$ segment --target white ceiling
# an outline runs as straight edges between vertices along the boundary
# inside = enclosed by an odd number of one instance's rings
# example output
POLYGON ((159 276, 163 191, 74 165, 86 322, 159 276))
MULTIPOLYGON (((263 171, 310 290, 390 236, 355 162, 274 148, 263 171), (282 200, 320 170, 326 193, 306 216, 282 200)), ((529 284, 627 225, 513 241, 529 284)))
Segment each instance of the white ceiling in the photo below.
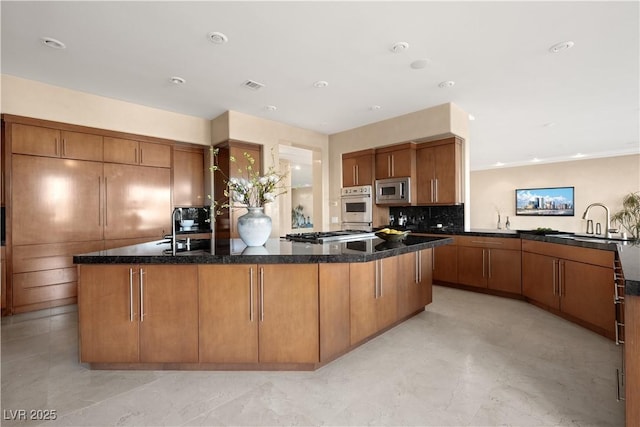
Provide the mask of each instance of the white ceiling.
POLYGON ((451 101, 477 118, 470 123, 471 169, 493 168, 498 161, 510 165, 525 164, 535 157, 544 162, 570 159, 578 153, 599 156, 639 153, 639 2, 614 2, 452 2, 159 2, 1 2, 2 73, 208 119, 232 110, 330 134, 451 101), (66 50, 47 49, 39 39, 46 36, 65 42, 66 50), (548 47, 569 40, 576 42, 573 48, 553 55, 548 47), (207 35, 214 30, 226 34, 228 44, 212 44, 207 35), (266 85, 256 92, 242 86, 247 78, 266 85), (401 41, 409 43, 409 50, 392 54, 390 46, 401 41), (412 69, 409 65, 420 58, 429 60, 426 69, 412 69), (171 76, 183 77, 187 82, 179 87, 168 81, 171 76), (440 89, 439 82, 455 80, 455 87, 440 89), (326 88, 313 87, 319 79, 330 83, 326 88), (268 104, 278 108, 268 112, 268 104))

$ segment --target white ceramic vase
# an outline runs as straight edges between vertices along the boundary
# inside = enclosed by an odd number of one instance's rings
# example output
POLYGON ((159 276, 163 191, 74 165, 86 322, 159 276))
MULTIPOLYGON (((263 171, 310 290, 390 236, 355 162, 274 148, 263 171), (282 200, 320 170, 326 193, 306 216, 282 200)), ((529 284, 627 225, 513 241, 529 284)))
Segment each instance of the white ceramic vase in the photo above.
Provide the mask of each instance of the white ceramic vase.
POLYGON ((248 212, 238 218, 238 225, 237 223, 238 232, 242 241, 249 247, 261 246, 265 244, 270 235, 272 227, 272 219, 264 213, 264 207, 247 207, 248 212))

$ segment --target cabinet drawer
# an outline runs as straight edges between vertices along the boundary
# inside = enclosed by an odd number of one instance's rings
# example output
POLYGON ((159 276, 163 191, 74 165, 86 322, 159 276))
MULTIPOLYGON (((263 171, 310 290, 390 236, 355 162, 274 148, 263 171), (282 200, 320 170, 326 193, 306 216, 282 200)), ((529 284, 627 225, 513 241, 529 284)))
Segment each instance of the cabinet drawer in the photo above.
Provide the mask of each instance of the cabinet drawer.
POLYGON ((43 270, 48 270, 73 267, 73 255, 103 250, 104 245, 102 241, 94 241, 92 242, 58 243, 54 244, 28 245, 14 246, 12 263, 13 269, 13 273, 31 272, 43 270))
POLYGON ((536 253, 553 257, 606 267, 613 268, 614 262, 615 252, 611 251, 578 247, 574 246, 529 240, 522 240, 522 250, 528 252, 536 253))
POLYGON ((458 246, 502 249, 521 250, 521 239, 517 238, 501 238, 477 236, 458 236, 457 241, 458 246))
POLYGON ((75 268, 65 268, 59 269, 13 274, 13 306, 15 307, 74 297, 77 295, 77 273, 75 268))

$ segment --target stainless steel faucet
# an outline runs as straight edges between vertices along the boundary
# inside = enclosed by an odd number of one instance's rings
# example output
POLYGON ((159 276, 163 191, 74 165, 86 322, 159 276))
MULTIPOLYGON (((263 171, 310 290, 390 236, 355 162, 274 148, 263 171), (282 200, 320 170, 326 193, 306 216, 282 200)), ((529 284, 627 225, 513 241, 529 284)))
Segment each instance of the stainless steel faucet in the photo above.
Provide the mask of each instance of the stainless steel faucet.
POLYGON ((605 224, 606 230, 606 238, 611 238, 613 233, 617 232, 617 229, 611 229, 611 222, 610 211, 608 207, 601 203, 591 203, 586 209, 581 219, 588 219, 588 214, 591 208, 595 206, 599 206, 605 209, 606 213, 606 226, 605 224))

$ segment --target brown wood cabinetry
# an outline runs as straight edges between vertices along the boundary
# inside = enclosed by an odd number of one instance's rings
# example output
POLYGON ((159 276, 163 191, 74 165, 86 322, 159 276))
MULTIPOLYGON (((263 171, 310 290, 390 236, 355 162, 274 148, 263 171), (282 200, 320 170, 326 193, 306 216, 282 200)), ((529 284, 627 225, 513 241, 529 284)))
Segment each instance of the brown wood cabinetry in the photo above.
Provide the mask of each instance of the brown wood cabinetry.
POLYGON ((298 264, 292 265, 276 264, 266 265, 200 266, 200 289, 203 293, 200 297, 200 348, 201 362, 250 363, 319 363, 318 266, 314 264, 298 264))
POLYGON ((414 143, 405 143, 392 146, 376 149, 375 153, 375 179, 384 179, 398 177, 414 177, 416 172, 416 147, 414 143))
POLYGON ((613 272, 614 252, 568 246, 550 243, 524 240, 522 244, 522 285, 523 293, 526 297, 573 319, 577 319, 580 323, 601 334, 611 338, 615 337, 614 276, 613 272))
POLYGON ((398 276, 398 257, 392 257, 366 263, 355 263, 350 265, 350 314, 351 332, 350 343, 354 345, 367 338, 390 325, 397 320, 398 291, 397 286, 398 276))
POLYGON ((171 205, 170 188, 171 174, 169 169, 104 163, 104 239, 121 239, 139 237, 149 237, 149 240, 160 239, 171 230, 171 205))
POLYGON ((200 362, 225 363, 258 363, 258 350, 259 294, 258 270, 256 265, 237 265, 198 265, 199 275, 199 344, 200 362))
POLYGON ((171 145, 111 137, 104 137, 104 161, 111 163, 119 163, 135 165, 170 168, 171 166, 171 145))
MULTIPOLYGON (((230 178, 248 178, 247 168, 249 163, 244 155, 245 152, 254 159, 254 163, 250 167, 258 173, 262 172, 262 145, 241 142, 239 141, 227 141, 215 146, 218 150, 215 162, 221 173, 214 173, 215 188, 214 195, 215 202, 224 203, 228 200, 224 195, 226 184, 226 180, 230 178), (235 162, 230 160, 235 158, 235 162)), ((226 208, 221 210, 221 215, 216 216, 215 227, 216 235, 225 238, 229 237, 234 238, 238 238, 237 227, 237 217, 247 212, 244 208, 239 205, 230 209, 226 208)))
POLYGON ((12 152, 15 154, 20 154, 64 158, 82 160, 103 161, 103 137, 101 136, 78 132, 67 131, 23 124, 14 124, 12 127, 12 152))
POLYGON ((318 265, 319 271, 319 303, 320 335, 320 362, 326 362, 346 352, 350 346, 350 324, 349 285, 349 264, 342 264, 327 263, 318 265))
POLYGON ((462 203, 464 197, 463 190, 463 169, 462 140, 456 136, 442 140, 422 143, 417 146, 416 157, 416 169, 417 191, 416 202, 420 205, 436 205, 441 204, 448 205, 462 203))
POLYGON ((448 235, 427 235, 433 237, 448 237, 454 239, 451 244, 440 246, 433 248, 433 258, 432 262, 433 276, 433 280, 437 282, 452 283, 458 283, 458 258, 457 237, 448 235))
POLYGON ((58 159, 47 157, 20 155, 13 154, 12 159, 12 188, 10 205, 12 210, 12 245, 18 245, 78 241, 98 240, 103 238, 102 193, 104 185, 102 163, 96 162, 58 159))
POLYGON ((492 238, 476 236, 461 236, 457 238, 458 254, 458 283, 466 285, 502 291, 521 295, 521 240, 514 238, 492 238))
POLYGON ((368 149, 355 152, 347 153, 342 153, 342 187, 346 187, 368 185, 373 185, 374 179, 374 174, 375 152, 373 149, 368 149))
POLYGON ((198 292, 197 267, 173 265, 168 266, 152 265, 137 266, 119 265, 82 265, 79 269, 79 287, 80 361, 91 363, 132 363, 137 362, 160 363, 193 363, 198 361, 198 292))
POLYGON ((398 299, 398 318, 404 318, 422 309, 428 304, 432 302, 432 249, 404 254, 399 256, 398 299))
POLYGON ((180 207, 201 207, 209 203, 204 191, 205 165, 204 158, 205 148, 200 149, 175 146, 174 150, 173 177, 173 206, 180 207))

